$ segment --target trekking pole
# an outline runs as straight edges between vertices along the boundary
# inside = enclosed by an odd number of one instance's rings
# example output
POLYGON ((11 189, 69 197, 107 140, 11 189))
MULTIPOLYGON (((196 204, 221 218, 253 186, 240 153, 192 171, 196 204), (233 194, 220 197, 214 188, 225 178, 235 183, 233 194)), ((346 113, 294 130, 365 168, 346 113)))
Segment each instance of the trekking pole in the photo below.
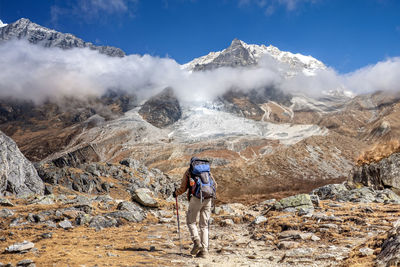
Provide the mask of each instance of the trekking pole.
POLYGON ((178 228, 178 232, 180 247, 180 254, 182 254, 182 245, 181 240, 180 229, 180 225, 179 214, 178 199, 176 195, 175 199, 176 197, 176 204, 177 218, 178 228))

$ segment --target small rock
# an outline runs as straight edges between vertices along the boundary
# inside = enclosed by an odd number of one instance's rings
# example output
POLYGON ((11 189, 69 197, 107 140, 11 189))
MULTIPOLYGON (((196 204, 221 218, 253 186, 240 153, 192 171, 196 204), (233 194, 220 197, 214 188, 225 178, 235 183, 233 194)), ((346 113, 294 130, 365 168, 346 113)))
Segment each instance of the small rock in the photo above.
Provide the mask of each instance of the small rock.
POLYGON ((268 219, 265 217, 263 216, 259 216, 251 223, 256 225, 266 222, 268 219))
POLYGON ((16 266, 19 267, 19 266, 24 267, 32 267, 37 266, 34 263, 34 261, 30 259, 24 259, 26 260, 22 260, 18 262, 16 266))
POLYGON ((51 232, 47 232, 49 233, 45 233, 41 234, 41 237, 45 239, 53 238, 52 237, 53 233, 51 232))
POLYGON ((44 193, 46 195, 52 195, 53 193, 53 187, 50 185, 46 184, 45 186, 44 193))
POLYGON ((6 248, 6 252, 11 253, 17 253, 26 251, 31 249, 34 248, 34 243, 28 241, 24 241, 21 243, 17 243, 10 246, 6 248))
POLYGON ((1 209, 0 212, 0 218, 5 218, 10 217, 14 215, 14 212, 8 209, 1 209))
POLYGON ((279 242, 277 246, 278 246, 279 249, 292 249, 297 248, 301 245, 299 243, 292 241, 283 241, 279 242))
POLYGON ((9 201, 11 200, 0 198, 0 206, 14 207, 13 206, 15 205, 9 201))
POLYGON ((232 219, 225 219, 221 221, 221 226, 229 226, 234 225, 234 223, 232 219))
POLYGON ((42 224, 48 225, 47 226, 52 228, 56 228, 58 226, 55 224, 56 223, 50 220, 46 221, 42 224))
POLYGON ((68 220, 63 220, 65 221, 61 221, 58 225, 60 225, 58 226, 66 230, 69 229, 73 228, 73 227, 70 221, 68 220))
POLYGON ((359 252, 362 254, 360 255, 366 256, 370 256, 374 254, 374 250, 370 248, 367 247, 359 249, 359 252))
POLYGON ((110 252, 108 252, 105 254, 109 257, 119 257, 119 255, 114 254, 110 252))
POLYGON ((320 238, 318 236, 314 235, 312 235, 311 238, 312 241, 320 241, 320 238))

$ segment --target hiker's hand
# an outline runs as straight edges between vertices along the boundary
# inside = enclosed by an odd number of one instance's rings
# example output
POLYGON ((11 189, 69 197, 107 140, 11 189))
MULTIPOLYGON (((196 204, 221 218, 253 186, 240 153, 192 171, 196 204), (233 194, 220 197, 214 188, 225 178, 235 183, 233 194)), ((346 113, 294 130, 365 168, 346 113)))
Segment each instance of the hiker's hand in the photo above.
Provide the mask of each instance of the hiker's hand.
POLYGON ((175 199, 177 197, 176 192, 175 190, 172 195, 175 199))

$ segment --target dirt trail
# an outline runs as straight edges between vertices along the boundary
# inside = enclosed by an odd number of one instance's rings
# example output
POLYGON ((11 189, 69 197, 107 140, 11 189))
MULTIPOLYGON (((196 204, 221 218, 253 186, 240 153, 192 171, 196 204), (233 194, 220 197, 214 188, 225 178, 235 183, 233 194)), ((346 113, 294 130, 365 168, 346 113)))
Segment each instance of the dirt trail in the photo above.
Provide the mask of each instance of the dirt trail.
MULTIPOLYGON (((105 228, 97 231, 86 226, 76 226, 68 230, 53 228, 43 224, 27 223, 14 227, 6 227, 11 220, 3 220, 0 232, 0 251, 4 252, 6 248, 12 244, 26 240, 35 243, 35 249, 23 254, 0 254, 0 262, 16 265, 20 260, 31 259, 38 266, 319 266, 371 266, 379 248, 373 246, 371 240, 381 239, 397 220, 400 214, 400 205, 374 203, 370 204, 338 203, 331 201, 323 201, 319 208, 316 208, 312 214, 300 215, 288 212, 268 211, 265 205, 246 206, 239 204, 228 204, 230 212, 219 212, 219 215, 213 214, 210 235, 210 253, 208 259, 201 259, 190 256, 191 243, 185 221, 185 206, 182 202, 180 214, 183 250, 180 255, 176 219, 172 203, 166 205, 159 211, 150 212, 148 218, 142 223, 126 223, 118 227, 105 228), (263 213, 268 221, 257 224, 250 223, 263 213), (364 256, 362 252, 367 248, 369 252, 364 256), (43 237, 44 233, 50 233, 50 236, 43 237)), ((10 208, 16 213, 25 215, 31 212, 43 211, 47 207, 35 205, 26 205, 21 202, 17 206, 10 208)))

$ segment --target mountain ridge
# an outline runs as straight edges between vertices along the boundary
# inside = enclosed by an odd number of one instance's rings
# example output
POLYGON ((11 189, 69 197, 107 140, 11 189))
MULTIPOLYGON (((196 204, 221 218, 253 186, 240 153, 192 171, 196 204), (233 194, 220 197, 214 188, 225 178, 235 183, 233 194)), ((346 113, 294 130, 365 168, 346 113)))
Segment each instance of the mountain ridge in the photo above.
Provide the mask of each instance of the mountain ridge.
POLYGON ((90 42, 86 42, 72 34, 68 33, 62 33, 52 29, 47 28, 32 22, 28 19, 22 18, 13 23, 0 25, 0 43, 6 41, 14 39, 24 39, 33 44, 40 44, 45 47, 57 47, 62 49, 81 48, 87 48, 99 51, 100 53, 115 57, 122 57, 126 55, 120 48, 109 46, 96 46, 90 42))

